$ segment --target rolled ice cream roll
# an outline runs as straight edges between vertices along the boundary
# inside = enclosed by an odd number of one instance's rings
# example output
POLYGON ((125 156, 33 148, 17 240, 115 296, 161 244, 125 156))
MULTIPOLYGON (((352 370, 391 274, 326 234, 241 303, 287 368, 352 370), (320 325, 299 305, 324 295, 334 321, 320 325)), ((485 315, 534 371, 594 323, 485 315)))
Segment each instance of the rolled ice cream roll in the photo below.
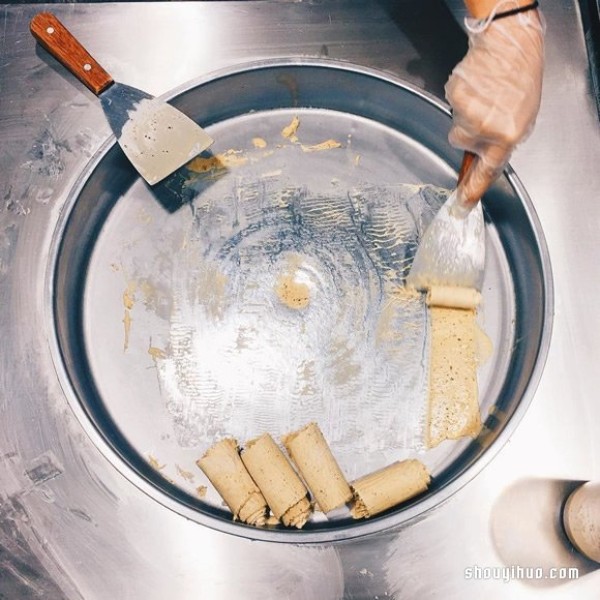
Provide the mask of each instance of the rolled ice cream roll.
POLYGON ((281 521, 284 525, 302 528, 310 516, 311 506, 308 496, 308 491, 302 481, 294 470, 285 456, 267 432, 259 437, 247 443, 241 454, 243 463, 262 493, 275 517, 281 521))
POLYGON ((481 301, 481 294, 476 290, 472 288, 451 286, 432 286, 428 292, 426 301, 428 306, 455 308, 469 310, 476 310, 481 301))
POLYGON ((354 502, 351 512, 354 519, 368 518, 391 508, 427 490, 431 479, 429 472, 423 463, 415 459, 409 459, 401 462, 397 462, 354 481, 351 485, 354 492, 354 502))
POLYGON ((267 502, 248 472, 241 459, 239 454, 237 441, 232 438, 226 438, 212 446, 195 464, 202 470, 233 513, 233 518, 252 525, 261 526, 265 524, 267 511, 267 502))
POLYGON ((326 513, 352 500, 352 491, 330 449, 320 429, 316 423, 310 423, 303 428, 283 437, 282 441, 287 451, 317 502, 320 509, 326 513))

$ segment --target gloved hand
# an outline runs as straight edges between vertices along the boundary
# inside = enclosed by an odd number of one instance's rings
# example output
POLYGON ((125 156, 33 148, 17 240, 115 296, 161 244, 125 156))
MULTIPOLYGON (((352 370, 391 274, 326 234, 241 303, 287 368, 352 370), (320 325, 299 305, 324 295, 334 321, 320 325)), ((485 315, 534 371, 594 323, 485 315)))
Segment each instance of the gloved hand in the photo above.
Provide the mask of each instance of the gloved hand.
POLYGON ((492 21, 482 27, 483 32, 470 31, 469 50, 465 57, 454 69, 445 87, 446 97, 453 110, 453 125, 448 139, 453 146, 476 153, 477 157, 458 188, 458 202, 465 207, 474 205, 504 169, 515 147, 531 133, 540 106, 544 56, 543 40, 545 27, 537 10, 523 13, 492 21))

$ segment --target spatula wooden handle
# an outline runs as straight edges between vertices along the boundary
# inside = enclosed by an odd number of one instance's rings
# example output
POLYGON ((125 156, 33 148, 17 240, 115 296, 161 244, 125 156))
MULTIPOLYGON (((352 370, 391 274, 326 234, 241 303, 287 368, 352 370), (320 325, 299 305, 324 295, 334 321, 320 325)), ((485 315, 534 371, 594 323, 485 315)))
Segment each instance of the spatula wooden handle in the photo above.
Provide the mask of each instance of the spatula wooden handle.
POLYGON ((458 184, 460 184, 469 170, 473 162, 477 155, 469 151, 465 151, 463 157, 460 169, 458 175, 458 184))
POLYGON ((113 83, 113 79, 97 62, 78 41, 53 14, 44 12, 34 16, 30 23, 30 29, 32 34, 45 49, 77 77, 93 92, 98 95, 113 83))

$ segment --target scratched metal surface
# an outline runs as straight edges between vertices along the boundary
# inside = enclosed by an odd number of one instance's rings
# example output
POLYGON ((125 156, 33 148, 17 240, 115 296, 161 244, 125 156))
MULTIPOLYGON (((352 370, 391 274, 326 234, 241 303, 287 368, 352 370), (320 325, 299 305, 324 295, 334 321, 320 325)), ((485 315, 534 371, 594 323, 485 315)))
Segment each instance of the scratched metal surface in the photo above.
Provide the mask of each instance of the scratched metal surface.
MULTIPOLYGON (((0 469, 0 591, 6 598, 189 598, 191 593, 213 598, 480 598, 596 598, 600 580, 594 566, 572 553, 556 522, 562 497, 577 481, 598 478, 600 405, 594 400, 599 384, 597 334, 600 317, 593 301, 600 291, 596 233, 600 215, 594 196, 599 186, 600 132, 589 84, 583 39, 574 3, 548 1, 548 67, 544 103, 536 132, 512 161, 535 205, 549 245, 556 287, 556 319, 547 367, 530 410, 508 444, 483 473, 442 506, 409 528, 370 539, 333 546, 296 547, 254 543, 197 526, 147 497, 112 468, 91 443, 68 408, 50 359, 45 275, 51 235, 69 189, 110 132, 94 99, 36 50, 26 25, 37 6, 13 6, 3 8, 0 75, 1 194, 0 271, 2 306, 0 469), (573 582, 549 580, 518 582, 464 580, 466 566, 579 566, 581 578, 573 582)), ((325 54, 393 72, 439 95, 448 71, 464 48, 464 41, 436 2, 373 3, 365 13, 364 3, 234 3, 194 4, 73 6, 55 9, 68 24, 81 29, 83 42, 93 42, 96 56, 120 79, 157 95, 214 69, 255 58, 325 54), (174 67, 169 56, 185 56, 174 67)))

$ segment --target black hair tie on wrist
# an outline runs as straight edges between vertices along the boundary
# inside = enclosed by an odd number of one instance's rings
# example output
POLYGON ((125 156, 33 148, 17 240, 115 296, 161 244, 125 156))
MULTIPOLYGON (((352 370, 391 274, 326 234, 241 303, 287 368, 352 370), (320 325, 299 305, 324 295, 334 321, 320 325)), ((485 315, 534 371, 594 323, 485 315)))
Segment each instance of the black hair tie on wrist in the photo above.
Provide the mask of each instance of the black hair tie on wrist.
POLYGON ((492 21, 497 20, 536 9, 540 6, 538 0, 535 0, 533 3, 526 5, 513 9, 506 11, 498 13, 492 18, 492 21))

